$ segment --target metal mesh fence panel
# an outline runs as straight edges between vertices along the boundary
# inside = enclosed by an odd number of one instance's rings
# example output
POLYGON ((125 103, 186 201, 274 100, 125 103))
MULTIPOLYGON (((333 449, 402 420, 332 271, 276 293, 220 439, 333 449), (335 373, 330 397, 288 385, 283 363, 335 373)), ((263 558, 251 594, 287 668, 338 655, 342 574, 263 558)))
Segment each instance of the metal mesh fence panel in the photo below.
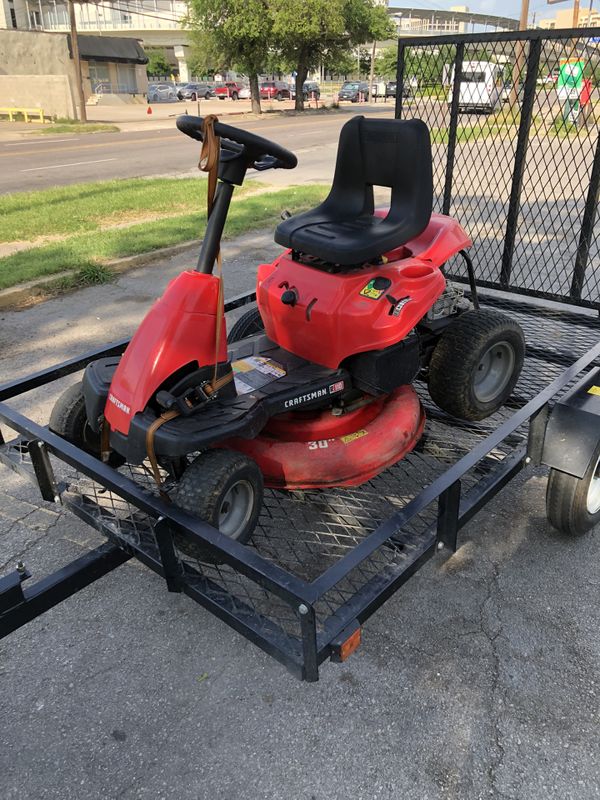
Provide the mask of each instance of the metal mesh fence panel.
MULTIPOLYGON (((480 35, 401 41, 399 51, 397 114, 403 118, 420 118, 428 124, 431 133, 434 173, 434 210, 457 217, 474 240, 473 257, 479 281, 493 286, 600 308, 599 250, 596 211, 600 173, 599 125, 600 117, 600 29, 577 32, 527 32, 523 34, 480 35)), ((449 275, 465 278, 463 265, 456 259, 449 266, 449 275)))

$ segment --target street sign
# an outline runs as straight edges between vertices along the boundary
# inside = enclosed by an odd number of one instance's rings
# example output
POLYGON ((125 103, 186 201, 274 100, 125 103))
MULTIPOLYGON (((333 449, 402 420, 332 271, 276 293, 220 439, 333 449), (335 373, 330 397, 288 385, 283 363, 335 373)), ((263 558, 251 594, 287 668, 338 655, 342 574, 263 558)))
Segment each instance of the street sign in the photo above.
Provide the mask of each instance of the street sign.
POLYGON ((558 97, 560 100, 575 99, 579 97, 583 84, 583 75, 585 63, 582 59, 575 58, 563 59, 559 62, 559 72, 556 87, 558 97))

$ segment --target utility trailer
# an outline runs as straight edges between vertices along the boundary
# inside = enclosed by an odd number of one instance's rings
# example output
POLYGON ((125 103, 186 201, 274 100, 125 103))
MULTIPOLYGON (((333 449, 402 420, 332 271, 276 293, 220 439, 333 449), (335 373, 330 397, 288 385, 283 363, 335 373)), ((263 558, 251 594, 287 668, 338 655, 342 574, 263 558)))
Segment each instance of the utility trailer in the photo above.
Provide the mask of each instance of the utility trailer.
MULTIPOLYGON (((120 341, 0 387, 0 462, 37 484, 44 501, 60 504, 105 536, 107 542, 34 584, 24 563, 0 580, 0 638, 7 635, 133 557, 164 578, 168 591, 185 593, 306 681, 316 681, 323 661, 343 661, 360 645, 361 627, 430 557, 455 552, 459 530, 524 467, 547 463, 558 475, 569 474, 576 480, 600 480, 594 459, 600 440, 600 325, 597 311, 488 290, 479 292, 481 307, 500 308, 519 322, 526 334, 527 354, 521 378, 506 407, 482 423, 463 423, 439 411, 431 402, 424 383, 416 384, 427 415, 426 432, 413 453, 369 482, 357 488, 294 492, 267 489, 261 518, 249 546, 241 545, 161 498, 147 466, 111 468, 16 411, 10 403, 23 394, 80 371, 94 359, 123 353, 128 341, 120 341), (211 559, 201 563, 182 554, 174 545, 173 534, 201 543, 211 559)), ((229 313, 256 300, 251 292, 225 303, 229 313)))

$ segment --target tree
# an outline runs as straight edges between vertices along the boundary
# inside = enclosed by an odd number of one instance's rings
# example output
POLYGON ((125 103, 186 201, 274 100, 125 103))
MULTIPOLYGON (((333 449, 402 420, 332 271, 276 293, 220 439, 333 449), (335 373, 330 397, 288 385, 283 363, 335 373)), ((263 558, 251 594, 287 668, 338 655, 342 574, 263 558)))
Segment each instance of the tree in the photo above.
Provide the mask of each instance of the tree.
POLYGON ((256 114, 261 112, 258 76, 271 44, 271 14, 267 0, 189 0, 189 10, 188 25, 198 36, 196 41, 200 41, 210 52, 214 65, 221 68, 235 66, 248 75, 250 85, 252 109, 256 114))
POLYGON ((158 49, 146 49, 145 51, 148 58, 148 63, 146 67, 147 74, 149 77, 162 76, 168 76, 172 70, 171 64, 167 61, 164 50, 158 49))
POLYGON ((333 54, 339 55, 339 50, 351 48, 369 41, 387 38, 392 34, 391 23, 384 7, 374 5, 373 0, 269 0, 273 15, 272 30, 273 38, 280 53, 294 66, 296 73, 296 110, 302 110, 304 106, 303 95, 303 85, 310 69, 316 69, 333 54))
POLYGON ((383 49, 376 58, 376 71, 379 76, 382 77, 395 79, 397 71, 398 51, 397 45, 383 49))

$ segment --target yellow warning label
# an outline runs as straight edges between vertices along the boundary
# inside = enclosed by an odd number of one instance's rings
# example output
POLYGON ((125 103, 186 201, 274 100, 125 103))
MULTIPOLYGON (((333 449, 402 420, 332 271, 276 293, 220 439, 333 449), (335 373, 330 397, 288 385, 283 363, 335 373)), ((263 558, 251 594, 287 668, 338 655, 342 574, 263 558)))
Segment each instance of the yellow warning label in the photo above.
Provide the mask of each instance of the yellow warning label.
POLYGON ((362 429, 355 432, 340 437, 341 441, 346 445, 354 441, 367 435, 369 431, 362 429))
POLYGON ((375 279, 373 279, 360 291, 360 295, 374 300, 378 300, 384 292, 384 289, 379 289, 375 288, 375 279))
POLYGON ((590 394, 600 396, 600 386, 594 386, 596 385, 589 387, 588 392, 590 394))

